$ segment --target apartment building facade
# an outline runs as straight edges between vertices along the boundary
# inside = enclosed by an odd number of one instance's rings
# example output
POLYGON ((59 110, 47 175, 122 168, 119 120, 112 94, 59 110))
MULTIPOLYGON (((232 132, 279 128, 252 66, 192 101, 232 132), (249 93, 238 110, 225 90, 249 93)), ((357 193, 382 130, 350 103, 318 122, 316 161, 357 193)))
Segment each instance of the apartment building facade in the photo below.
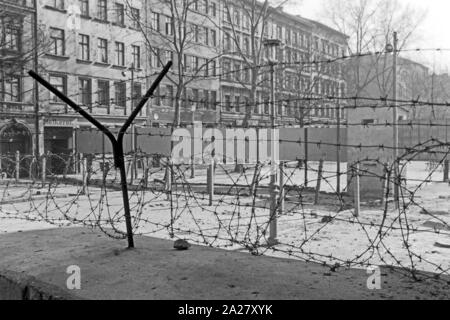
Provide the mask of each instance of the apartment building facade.
POLYGON ((180 1, 169 2, 162 0, 148 0, 146 10, 148 16, 146 25, 147 43, 151 73, 158 72, 164 63, 169 60, 173 61, 172 71, 159 87, 155 97, 151 102, 151 113, 149 117, 152 126, 172 126, 176 117, 180 126, 190 126, 194 122, 200 121, 209 126, 217 126, 220 122, 220 85, 218 75, 220 71, 218 62, 221 54, 220 37, 220 2, 216 0, 202 0, 186 2, 180 1))
MULTIPOLYGON (((222 107, 222 123, 231 126, 239 126, 243 124, 252 92, 255 88, 250 83, 252 79, 252 72, 258 72, 258 85, 256 89, 256 100, 251 107, 251 115, 248 126, 267 126, 270 122, 270 72, 268 65, 271 50, 275 50, 276 62, 275 70, 276 78, 275 99, 278 124, 284 126, 300 126, 317 123, 336 124, 338 99, 327 99, 331 96, 343 96, 347 87, 342 72, 342 62, 339 58, 345 55, 347 46, 347 36, 319 23, 286 13, 281 9, 268 8, 266 14, 264 6, 255 8, 250 5, 246 6, 243 1, 233 5, 228 2, 222 4, 223 18, 222 26, 224 55, 221 61, 223 75, 221 79, 222 107), (255 56, 251 50, 264 50, 261 60, 256 68, 249 67, 248 60, 255 56), (277 39, 281 41, 280 46, 275 49, 262 48, 265 39, 277 39), (254 22, 258 16, 259 26, 254 22)), ((338 115, 345 120, 344 111, 338 115)))
POLYGON ((36 62, 34 50, 37 45, 35 39, 35 3, 31 0, 13 1, 0 1, 0 154, 2 158, 0 162, 0 170, 8 161, 3 157, 10 156, 18 151, 22 154, 33 154, 36 139, 35 104, 33 82, 27 76, 27 71, 35 66, 36 62))
MULTIPOLYGON (((5 139, 13 133, 4 134, 1 150, 14 150, 19 148, 8 141, 26 141, 23 153, 31 154, 37 140, 39 153, 69 154, 79 152, 79 145, 92 145, 92 150, 102 151, 102 137, 89 123, 41 86, 37 86, 39 99, 34 99, 33 90, 36 83, 26 76, 26 70, 35 69, 52 84, 112 129, 120 127, 163 66, 169 59, 174 62, 173 68, 152 99, 134 122, 139 127, 169 127, 178 119, 181 126, 189 126, 199 121, 208 126, 243 126, 246 115, 251 114, 247 126, 266 126, 270 123, 269 92, 268 52, 264 52, 254 101, 250 106, 248 83, 251 73, 244 65, 244 56, 250 56, 249 27, 249 16, 237 6, 225 11, 225 0, 198 0, 183 10, 182 1, 176 7, 171 7, 172 2, 160 0, 29 0, 25 1, 0 1, 13 10, 3 15, 8 19, 15 14, 20 14, 22 21, 28 21, 18 33, 15 28, 2 28, 2 37, 11 43, 17 41, 17 49, 31 49, 34 42, 31 38, 34 25, 38 31, 38 61, 31 61, 11 69, 20 73, 19 77, 8 78, 2 75, 2 91, 0 129, 13 125, 21 134, 20 139, 5 139), (231 23, 237 38, 229 44, 226 35, 231 33, 231 23), (233 49, 238 43, 239 50, 245 50, 245 54, 239 54, 233 49), (34 12, 39 16, 37 23, 32 20, 34 12), (9 91, 9 98, 2 94, 9 91)), ((277 83, 276 87, 277 119, 284 126, 306 125, 325 119, 333 120, 333 113, 319 110, 334 110, 320 99, 311 107, 312 93, 321 96, 345 89, 345 84, 334 68, 327 76, 311 67, 319 54, 330 60, 345 53, 346 36, 314 22, 269 8, 263 39, 279 38, 283 45, 277 49, 277 83), (331 86, 323 81, 334 80, 331 86)), ((2 67, 2 73, 8 68, 2 67)))
MULTIPOLYGON (((145 57, 145 43, 139 22, 145 10, 144 2, 140 0, 126 1, 88 0, 71 1, 57 0, 40 0, 38 10, 43 31, 50 44, 40 60, 40 74, 52 84, 110 128, 120 127, 131 113, 132 107, 138 103, 147 85, 149 69, 145 57)), ((76 152, 80 144, 92 143, 101 148, 100 136, 94 131, 90 132, 91 125, 51 93, 40 87, 40 107, 44 130, 45 151, 58 154, 69 154, 76 152)), ((145 109, 136 121, 145 124, 147 117, 145 109)))

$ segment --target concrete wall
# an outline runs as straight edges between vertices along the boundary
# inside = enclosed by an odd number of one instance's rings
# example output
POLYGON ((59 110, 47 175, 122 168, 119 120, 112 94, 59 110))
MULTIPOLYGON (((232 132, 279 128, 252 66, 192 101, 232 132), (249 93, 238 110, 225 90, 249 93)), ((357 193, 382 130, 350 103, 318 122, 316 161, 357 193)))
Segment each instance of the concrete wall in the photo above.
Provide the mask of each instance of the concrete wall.
POLYGON ((0 300, 74 300, 79 300, 81 299, 57 287, 41 282, 36 279, 17 272, 5 271, 0 271, 0 300))
MULTIPOLYGON (((393 155, 392 144, 393 138, 393 132, 391 128, 375 127, 351 126, 348 132, 348 145, 353 146, 348 148, 348 164, 350 169, 353 164, 360 163, 360 187, 362 200, 381 199, 383 196, 383 183, 384 169, 383 164, 388 163, 392 163, 393 155), (383 145, 388 148, 382 148, 383 145)), ((349 173, 348 178, 349 187, 348 190, 352 195, 355 187, 355 180, 353 175, 349 173)))
MULTIPOLYGON (((337 128, 308 128, 308 161, 318 161, 322 159, 326 161, 337 161, 337 128)), ((305 129, 293 129, 287 128, 280 130, 280 160, 291 161, 301 160, 305 158, 305 129)), ((341 144, 346 146, 347 136, 347 129, 343 128, 341 130, 341 144)), ((345 147, 341 147, 341 162, 347 162, 347 151, 345 147)))

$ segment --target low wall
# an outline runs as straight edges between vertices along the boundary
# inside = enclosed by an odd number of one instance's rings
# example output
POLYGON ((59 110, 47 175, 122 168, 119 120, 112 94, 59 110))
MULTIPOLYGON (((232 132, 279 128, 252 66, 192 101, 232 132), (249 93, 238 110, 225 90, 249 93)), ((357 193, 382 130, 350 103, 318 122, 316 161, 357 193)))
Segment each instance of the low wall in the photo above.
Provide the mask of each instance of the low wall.
POLYGON ((0 271, 0 300, 78 300, 81 299, 55 286, 44 283, 32 277, 20 273, 8 271, 0 271))

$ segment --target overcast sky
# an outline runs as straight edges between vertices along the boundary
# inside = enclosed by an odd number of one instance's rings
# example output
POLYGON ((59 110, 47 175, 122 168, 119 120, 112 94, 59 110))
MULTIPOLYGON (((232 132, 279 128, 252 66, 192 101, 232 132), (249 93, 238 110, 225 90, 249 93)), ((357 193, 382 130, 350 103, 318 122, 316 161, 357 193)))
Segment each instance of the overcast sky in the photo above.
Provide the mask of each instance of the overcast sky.
MULTIPOLYGON (((420 43, 415 44, 414 47, 429 48, 443 48, 450 49, 450 0, 399 0, 406 4, 410 4, 422 10, 427 10, 428 14, 421 28, 422 39, 420 43)), ((307 18, 316 19, 320 16, 320 9, 327 0, 303 0, 298 2, 302 5, 294 5, 287 9, 291 12, 302 15, 307 18)), ((450 52, 440 52, 431 54, 416 53, 416 60, 423 62, 427 61, 430 66, 434 64, 437 70, 444 71, 450 70, 450 52)))

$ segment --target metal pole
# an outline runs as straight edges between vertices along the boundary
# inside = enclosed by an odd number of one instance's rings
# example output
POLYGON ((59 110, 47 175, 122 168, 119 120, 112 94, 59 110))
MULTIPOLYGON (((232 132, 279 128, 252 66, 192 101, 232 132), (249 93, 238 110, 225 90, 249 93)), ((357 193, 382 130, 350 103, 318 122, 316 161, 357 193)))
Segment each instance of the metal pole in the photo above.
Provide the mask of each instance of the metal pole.
MULTIPOLYGON (((195 141, 195 107, 196 109, 195 104, 192 108, 192 131, 193 129, 192 137, 194 137, 192 141, 191 139, 191 144, 194 143, 192 147, 194 151, 195 149, 193 146, 199 142, 195 141)), ((191 179, 194 179, 196 175, 195 168, 195 156, 196 158, 195 152, 192 152, 191 161, 191 179)), ((193 102, 196 103, 198 102, 193 102)))
POLYGON ((394 146, 393 150, 394 172, 394 198, 395 208, 398 209, 399 207, 399 181, 400 183, 399 170, 398 158, 399 152, 399 142, 398 119, 398 115, 397 92, 397 59, 398 43, 398 39, 397 32, 394 32, 393 37, 394 44, 393 61, 393 98, 394 102, 393 111, 393 136, 394 146))
POLYGON ((279 200, 280 198, 279 208, 279 212, 280 216, 284 214, 285 208, 285 199, 286 195, 285 188, 285 164, 284 162, 280 162, 280 167, 279 165, 280 171, 280 177, 279 181, 280 185, 280 193, 279 200))
POLYGON ((19 181, 20 177, 20 151, 16 151, 15 160, 15 170, 16 181, 19 181))
POLYGON ((355 211, 354 215, 355 217, 359 217, 360 215, 360 167, 359 163, 355 165, 355 176, 356 180, 355 184, 356 184, 354 189, 355 205, 355 211))
POLYGON ((394 137, 394 198, 395 208, 398 209, 399 207, 399 200, 400 188, 399 184, 400 180, 399 174, 398 153, 398 116, 397 93, 397 59, 398 41, 397 32, 394 32, 394 46, 393 69, 393 97, 394 101, 393 116, 394 117, 393 121, 394 137))
POLYGON ((270 192, 270 235, 268 241, 270 246, 278 244, 277 235, 277 196, 276 192, 277 174, 277 167, 275 161, 275 157, 274 146, 275 142, 276 116, 275 91, 275 63, 271 63, 271 124, 272 129, 271 132, 271 140, 272 144, 271 157, 272 158, 271 165, 270 192))
POLYGON ((305 159, 304 163, 305 171, 304 183, 305 187, 308 187, 309 182, 308 179, 308 160, 309 156, 308 139, 308 128, 305 127, 304 129, 305 143, 304 141, 305 147, 305 159))
MULTIPOLYGON (((40 155, 39 148, 40 135, 39 120, 39 88, 37 82, 34 85, 34 102, 35 124, 35 144, 36 172, 36 176, 40 175, 39 174, 38 164, 40 155)), ((37 72, 39 65, 38 40, 38 9, 37 5, 38 1, 34 0, 34 23, 33 27, 34 47, 34 68, 37 72)))
POLYGON ((209 206, 213 206, 214 199, 215 185, 215 162, 214 157, 211 162, 210 166, 208 170, 208 179, 209 199, 209 206))
POLYGON ((336 190, 339 197, 340 197, 341 193, 341 153, 340 155, 341 149, 341 129, 340 108, 340 104, 338 99, 336 108, 337 116, 337 135, 336 133, 337 139, 337 168, 336 172, 337 178, 337 183, 336 190))

